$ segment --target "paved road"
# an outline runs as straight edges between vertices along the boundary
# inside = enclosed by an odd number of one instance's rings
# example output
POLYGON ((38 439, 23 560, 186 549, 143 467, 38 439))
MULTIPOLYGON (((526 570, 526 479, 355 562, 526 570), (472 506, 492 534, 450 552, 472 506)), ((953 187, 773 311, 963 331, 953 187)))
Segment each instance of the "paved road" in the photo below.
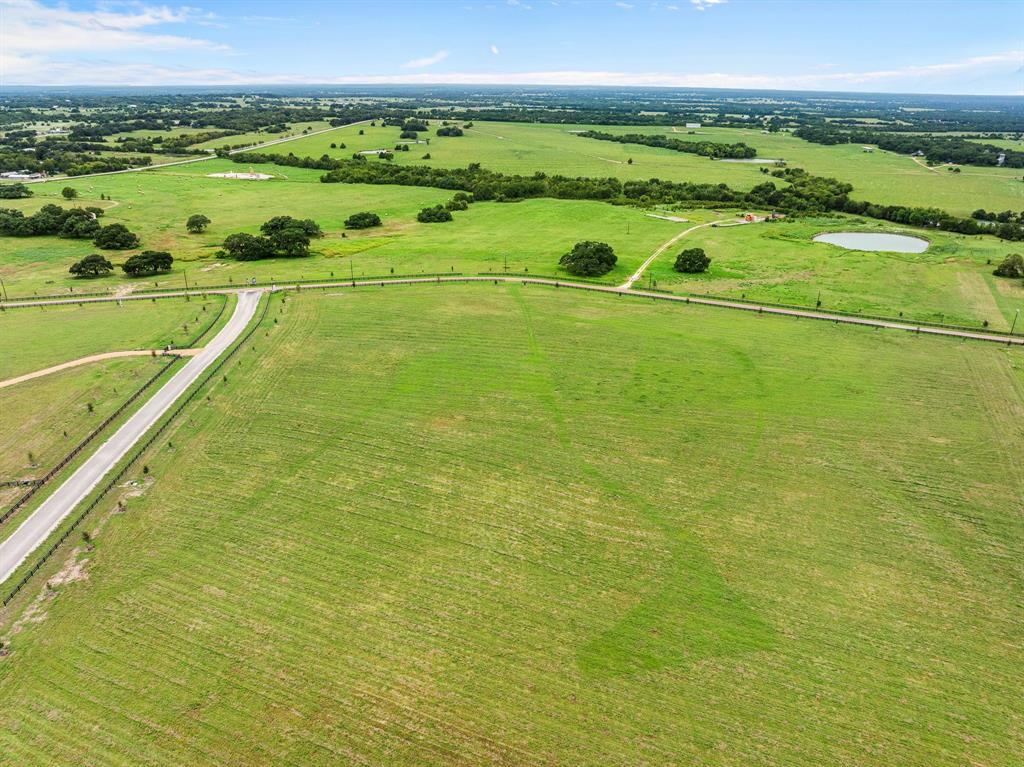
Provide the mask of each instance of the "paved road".
MULTIPOLYGON (((35 371, 12 378, 0 381, 0 389, 18 384, 54 373, 94 362, 126 357, 145 356, 162 356, 167 353, 162 350, 125 350, 120 351, 101 353, 80 358, 35 371)), ((175 349, 174 354, 178 356, 195 356, 203 349, 193 348, 191 349, 175 349)))
POLYGON ((224 327, 200 353, 196 355, 135 413, 6 539, 0 543, 0 582, 5 581, 37 547, 41 545, 66 516, 90 493, 136 443, 221 354, 236 340, 254 317, 262 291, 241 291, 235 311, 224 327))

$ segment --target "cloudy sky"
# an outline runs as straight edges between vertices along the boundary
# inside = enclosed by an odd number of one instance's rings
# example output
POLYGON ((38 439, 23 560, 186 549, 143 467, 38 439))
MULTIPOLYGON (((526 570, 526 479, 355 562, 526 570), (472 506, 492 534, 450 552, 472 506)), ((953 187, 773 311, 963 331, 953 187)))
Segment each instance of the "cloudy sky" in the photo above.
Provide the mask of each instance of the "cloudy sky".
POLYGON ((677 0, 655 2, 602 0, 410 0, 398 1, 192 0, 188 5, 86 0, 0 0, 0 85, 146 85, 326 83, 478 83, 649 85, 1024 95, 1024 4, 1023 0, 944 2, 917 0, 677 0))

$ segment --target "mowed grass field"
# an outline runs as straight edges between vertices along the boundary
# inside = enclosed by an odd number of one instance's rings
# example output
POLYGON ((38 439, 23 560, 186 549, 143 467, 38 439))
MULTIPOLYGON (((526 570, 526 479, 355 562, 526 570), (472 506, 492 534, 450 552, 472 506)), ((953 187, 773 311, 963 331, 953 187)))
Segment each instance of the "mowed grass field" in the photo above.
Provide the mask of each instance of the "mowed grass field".
POLYGON ((133 357, 102 361, 63 371, 0 389, 0 406, 3 410, 5 425, 0 432, 0 481, 37 478, 52 468, 79 442, 97 427, 141 386, 170 360, 164 357, 133 357))
POLYGON ((88 522, 97 546, 63 563, 50 591, 38 586, 2 619, 10 654, 0 660, 0 750, 12 764, 393 764, 1018 765, 1024 757, 1020 712, 1024 526, 1019 512, 1024 466, 1015 447, 1024 437, 1024 364, 1018 352, 1001 347, 536 287, 461 285, 323 291, 276 299, 266 324, 200 407, 189 409, 147 461, 152 483, 133 490, 124 513, 110 515, 115 496, 88 522))
MULTIPOLYGON (((812 173, 836 178, 854 185, 853 197, 877 203, 937 207, 959 215, 968 215, 979 207, 996 210, 1024 208, 1024 172, 1018 169, 963 167, 961 174, 919 166, 912 158, 878 150, 866 154, 859 145, 827 146, 813 144, 786 133, 764 134, 758 129, 701 128, 692 135, 684 129, 660 126, 605 126, 478 122, 461 137, 434 136, 438 122, 432 122, 430 132, 420 134, 430 145, 412 145, 409 152, 395 152, 395 163, 461 168, 474 161, 491 170, 526 175, 539 171, 575 176, 615 177, 623 180, 656 178, 707 183, 724 183, 744 191, 766 180, 757 164, 723 162, 665 149, 582 138, 572 132, 592 129, 615 134, 660 134, 683 141, 743 142, 757 149, 759 158, 783 159, 791 166, 802 167, 812 173), (421 159, 428 152, 431 160, 421 159)), ((348 158, 353 152, 372 149, 392 149, 399 140, 400 128, 362 125, 343 128, 283 144, 281 149, 299 156, 332 156, 348 158), (330 143, 345 144, 346 148, 330 148, 330 143)))
MULTIPOLYGON (((450 200, 452 191, 426 188, 319 183, 321 172, 261 165, 257 170, 285 177, 265 182, 210 178, 209 173, 245 170, 246 166, 219 159, 163 170, 89 178, 77 185, 83 205, 97 204, 107 208, 104 223, 121 222, 140 235, 143 248, 169 250, 177 260, 171 274, 132 280, 118 270, 108 278, 82 281, 66 273, 71 264, 96 249, 90 242, 48 237, 0 239, 6 250, 0 257, 0 272, 12 297, 55 292, 173 286, 184 287, 184 269, 193 288, 250 279, 275 280, 429 273, 458 271, 470 274, 504 270, 506 258, 510 271, 557 274, 559 258, 579 240, 594 239, 612 243, 620 262, 605 282, 622 282, 647 256, 686 225, 649 217, 643 210, 590 201, 535 199, 512 204, 478 203, 444 224, 420 224, 415 219, 420 209, 450 200), (240 231, 258 233, 261 223, 279 214, 315 219, 327 235, 313 243, 312 257, 239 263, 215 257, 227 235, 240 231), (368 230, 344 232, 344 219, 360 210, 377 212, 385 226, 368 230), (188 235, 184 223, 192 213, 205 213, 213 222, 202 235, 188 235)), ((33 185, 34 198, 10 201, 27 212, 49 203, 61 203, 62 182, 33 185)), ((113 263, 120 263, 135 250, 107 252, 113 263)))
MULTIPOLYGON (((160 349, 168 345, 179 346, 189 342, 218 319, 222 321, 227 312, 219 314, 226 298, 217 294, 206 297, 180 298, 102 303, 19 308, 0 312, 0 380, 4 380, 62 363, 99 353, 137 349, 160 349)), ((0 404, 8 390, 0 390, 0 404)))
POLYGON ((1020 250, 1017 243, 1004 242, 995 238, 902 228, 874 220, 845 217, 823 217, 701 229, 692 232, 652 263, 636 287, 655 286, 675 292, 716 295, 753 301, 815 307, 820 299, 822 309, 972 326, 1008 330, 1016 311, 1024 307, 1024 287, 1019 280, 994 277, 992 271, 1007 255, 1020 250), (817 234, 831 231, 896 232, 929 239, 928 250, 919 254, 855 251, 812 241, 817 234), (680 249, 701 247, 713 259, 708 272, 697 275, 675 273, 672 267, 680 249))

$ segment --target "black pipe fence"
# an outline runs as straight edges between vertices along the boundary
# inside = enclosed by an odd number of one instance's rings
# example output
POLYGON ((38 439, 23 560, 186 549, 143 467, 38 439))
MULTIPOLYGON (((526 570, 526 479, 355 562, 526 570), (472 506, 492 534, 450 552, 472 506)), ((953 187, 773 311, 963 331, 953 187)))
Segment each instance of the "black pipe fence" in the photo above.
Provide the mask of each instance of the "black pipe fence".
POLYGON ((134 402, 176 362, 182 358, 177 355, 171 355, 171 360, 145 382, 111 414, 106 418, 84 438, 77 445, 43 476, 37 480, 33 486, 10 506, 0 514, 0 525, 5 522, 22 507, 46 484, 56 476, 59 472, 79 455, 83 449, 87 446, 134 402))
POLYGON ((242 347, 262 324, 266 316, 270 303, 269 298, 265 303, 258 319, 230 350, 222 356, 197 385, 193 386, 170 415, 162 419, 160 423, 144 442, 122 466, 120 470, 105 484, 75 518, 59 537, 29 569, 4 597, 0 606, 6 607, 78 527, 85 518, 124 477, 131 468, 142 456, 182 411, 220 370, 242 347))

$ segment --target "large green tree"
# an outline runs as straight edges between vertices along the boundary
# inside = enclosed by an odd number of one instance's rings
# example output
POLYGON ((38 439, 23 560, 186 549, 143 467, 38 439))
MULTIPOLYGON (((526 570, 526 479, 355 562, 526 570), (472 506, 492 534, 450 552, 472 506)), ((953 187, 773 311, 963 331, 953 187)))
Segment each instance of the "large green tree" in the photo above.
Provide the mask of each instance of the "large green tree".
POLYGON ((997 267, 992 274, 1003 277, 1020 278, 1024 277, 1024 258, 1019 254, 1008 254, 1005 258, 997 267))
POLYGON ((208 217, 202 214, 194 214, 189 217, 186 222, 186 228, 189 233, 202 233, 211 222, 211 221, 208 217))
POLYGON ((129 257, 121 267, 127 275, 135 277, 170 271, 174 259, 168 251, 143 251, 142 253, 129 257))
POLYGON ((673 267, 675 271, 683 273, 701 273, 707 270, 711 260, 702 248, 690 248, 682 251, 678 254, 673 267))
POLYGON ((581 241, 576 244, 571 251, 562 256, 559 263, 571 274, 579 276, 601 276, 611 271, 615 266, 617 259, 612 247, 606 243, 594 241, 581 241))
POLYGON ((345 229, 359 229, 368 228, 381 225, 382 221, 378 214, 370 212, 359 212, 348 217, 344 223, 345 229))
POLYGON ((72 265, 69 269, 69 273, 77 277, 96 277, 105 276, 110 273, 113 269, 112 263, 100 254, 92 254, 85 257, 72 265))
POLYGON ((104 249, 131 249, 139 246, 140 242, 138 236, 131 232, 125 225, 117 223, 103 226, 95 236, 94 243, 97 247, 104 249))

